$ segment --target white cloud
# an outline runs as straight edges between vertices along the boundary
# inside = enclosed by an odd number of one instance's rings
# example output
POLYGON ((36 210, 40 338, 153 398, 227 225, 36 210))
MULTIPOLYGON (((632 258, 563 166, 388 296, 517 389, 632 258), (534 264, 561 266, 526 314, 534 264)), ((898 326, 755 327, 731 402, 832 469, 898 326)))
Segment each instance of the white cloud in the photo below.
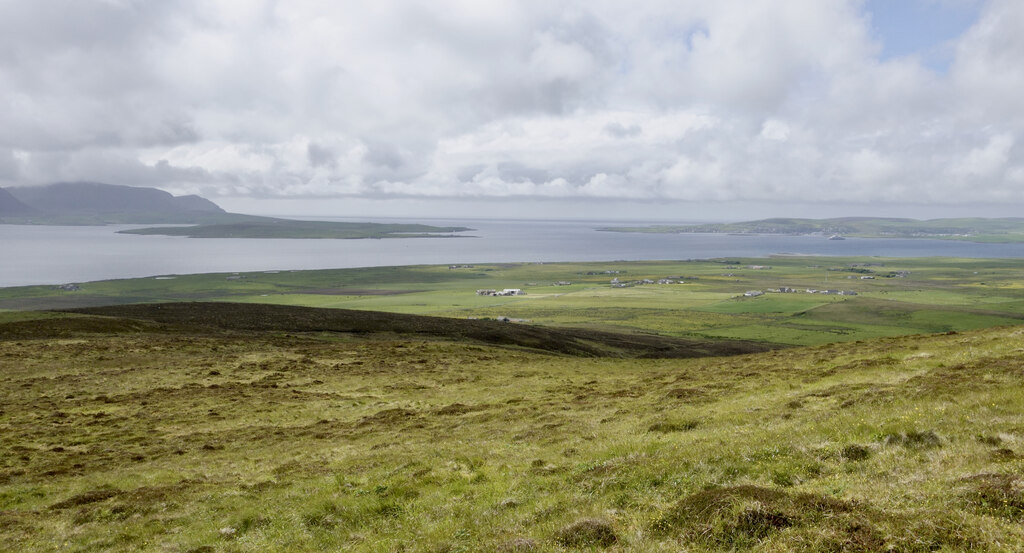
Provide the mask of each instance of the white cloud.
POLYGON ((1014 137, 1007 133, 991 136, 987 144, 972 149, 964 156, 953 164, 952 171, 957 175, 963 177, 976 177, 989 178, 998 177, 1004 170, 1009 160, 1009 153, 1015 142, 1014 137))
POLYGON ((859 0, 650 1, 632 5, 607 0, 546 2, 435 0, 377 2, 184 0, 161 2, 0 2, 0 184, 23 184, 76 178, 145 185, 217 196, 513 197, 896 202, 1024 201, 1022 153, 1016 139, 1024 130, 1024 4, 1011 0, 992 0, 983 5, 978 22, 951 44, 955 54, 947 75, 937 73, 912 56, 882 61, 859 0))

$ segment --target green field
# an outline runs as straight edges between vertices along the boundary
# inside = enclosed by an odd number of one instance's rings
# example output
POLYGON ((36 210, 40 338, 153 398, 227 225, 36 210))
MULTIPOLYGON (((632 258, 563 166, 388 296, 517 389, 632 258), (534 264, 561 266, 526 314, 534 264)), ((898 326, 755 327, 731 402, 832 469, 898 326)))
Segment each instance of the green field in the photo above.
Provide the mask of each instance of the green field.
POLYGON ((1024 321, 1024 260, 779 257, 774 258, 663 262, 556 263, 544 264, 484 264, 466 267, 425 266, 170 276, 84 283, 74 292, 45 286, 0 289, 0 309, 36 309, 156 301, 221 301, 372 310, 462 318, 507 318, 525 320, 529 324, 654 333, 675 337, 752 339, 787 345, 811 345, 878 337, 1013 325, 1024 321), (679 276, 684 283, 648 284, 613 289, 611 281, 655 280, 679 276), (506 297, 477 296, 477 289, 521 288, 527 295, 506 297), (807 293, 808 289, 854 291, 856 296, 807 293), (766 291, 761 297, 742 297, 750 290, 766 291), (794 288, 796 293, 770 292, 783 287, 794 288))
MULTIPOLYGON (((695 360, 605 357, 539 350, 512 338, 534 327, 483 321, 413 318, 269 306, 187 303, 97 310, 105 315, 0 312, 0 551, 240 553, 271 551, 423 552, 834 552, 1024 551, 1024 332, 1018 328, 882 339, 695 360)), ((429 267, 398 271, 438 290, 434 307, 484 278, 429 267)), ((662 320, 607 306, 592 318, 603 327, 620 316, 628 327, 662 320)), ((179 280, 177 293, 197 293, 225 284, 222 276, 179 280)), ((615 302, 595 281, 567 294, 615 302)), ((643 311, 670 297, 627 289, 643 311)), ((93 292, 135 289, 150 280, 98 284, 93 292)), ((493 267, 508 282, 537 267, 493 267)), ((694 303, 706 307, 729 301, 706 289, 694 303)), ((306 283, 312 275, 338 285, 336 273, 282 274, 306 283)), ((545 305, 547 299, 525 296, 505 306, 545 305)), ((772 304, 784 314, 810 306, 786 301, 772 304)), ((345 272, 351 285, 367 286, 356 271, 345 272)), ((260 289, 275 285, 255 278, 243 284, 260 289)), ((716 329, 718 318, 733 315, 702 311, 716 329)), ((758 325, 773 341, 781 328, 758 325)), ((849 325, 880 329, 870 320, 849 325)))

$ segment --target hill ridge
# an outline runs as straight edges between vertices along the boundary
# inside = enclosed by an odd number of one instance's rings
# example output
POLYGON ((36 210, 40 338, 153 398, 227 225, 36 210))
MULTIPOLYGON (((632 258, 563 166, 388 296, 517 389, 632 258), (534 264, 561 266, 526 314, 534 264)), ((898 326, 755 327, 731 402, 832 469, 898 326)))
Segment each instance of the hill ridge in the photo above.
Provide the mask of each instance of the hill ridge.
POLYGON ((629 334, 574 328, 551 327, 486 320, 474 320, 357 310, 220 302, 190 302, 118 305, 60 310, 64 312, 143 320, 179 326, 214 328, 239 331, 325 332, 366 334, 391 333, 467 340, 487 344, 520 347, 580 357, 689 358, 743 354, 766 351, 780 347, 774 344, 734 340, 693 340, 649 334, 629 334))

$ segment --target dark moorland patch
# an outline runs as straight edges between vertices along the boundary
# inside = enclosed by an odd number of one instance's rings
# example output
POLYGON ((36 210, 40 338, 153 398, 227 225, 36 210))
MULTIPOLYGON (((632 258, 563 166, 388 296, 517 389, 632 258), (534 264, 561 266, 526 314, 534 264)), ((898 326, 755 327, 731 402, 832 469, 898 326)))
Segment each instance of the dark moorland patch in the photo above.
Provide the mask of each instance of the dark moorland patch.
POLYGON ((628 334, 569 328, 559 328, 481 320, 469 320, 355 310, 298 307, 264 304, 249 304, 204 302, 187 303, 140 304, 73 309, 67 312, 152 321, 182 327, 250 331, 369 333, 389 333, 457 339, 466 339, 490 344, 521 347, 574 356, 597 357, 687 358, 744 354, 771 350, 776 345, 735 340, 694 340, 646 334, 628 334))

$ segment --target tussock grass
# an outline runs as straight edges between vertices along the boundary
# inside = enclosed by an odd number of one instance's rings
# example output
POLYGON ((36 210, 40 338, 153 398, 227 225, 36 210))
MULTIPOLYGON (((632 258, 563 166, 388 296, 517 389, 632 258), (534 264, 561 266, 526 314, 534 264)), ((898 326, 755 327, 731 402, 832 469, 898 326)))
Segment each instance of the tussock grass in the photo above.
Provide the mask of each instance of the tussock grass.
POLYGON ((1024 332, 1014 328, 886 339, 701 359, 583 358, 432 337, 312 332, 220 330, 194 332, 178 327, 105 323, 98 331, 51 318, 26 326, 21 315, 17 332, 0 337, 0 550, 235 552, 259 551, 554 552, 585 550, 630 551, 1024 551, 1024 391, 1024 332))

